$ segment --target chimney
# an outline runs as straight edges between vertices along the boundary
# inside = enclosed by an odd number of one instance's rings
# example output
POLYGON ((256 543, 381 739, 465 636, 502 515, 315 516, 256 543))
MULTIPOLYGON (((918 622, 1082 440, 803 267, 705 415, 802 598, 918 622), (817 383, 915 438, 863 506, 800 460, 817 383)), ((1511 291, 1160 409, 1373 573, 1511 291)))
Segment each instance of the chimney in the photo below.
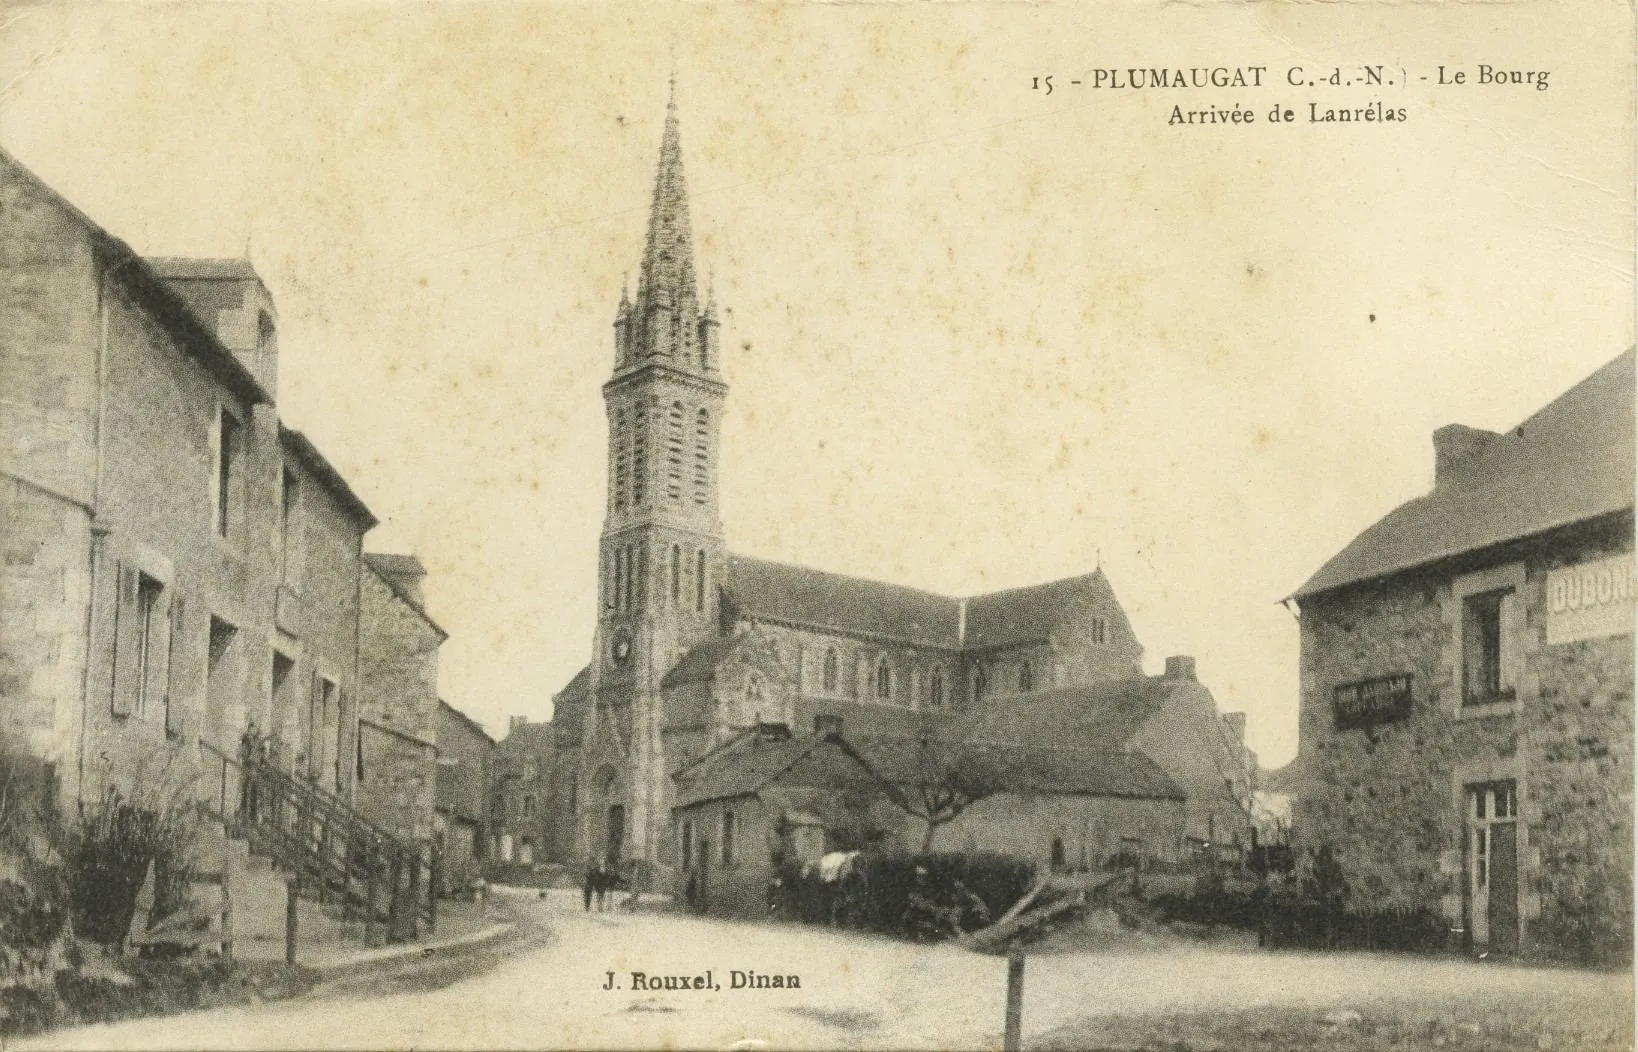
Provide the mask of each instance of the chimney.
POLYGON ((1177 655, 1166 658, 1164 677, 1168 679, 1177 679, 1196 680, 1195 658, 1191 656, 1177 655))
POLYGON ((828 714, 819 714, 814 717, 813 726, 815 736, 823 738, 841 738, 843 731, 843 719, 840 715, 828 714))
POLYGON ((1496 433, 1459 424, 1450 424, 1436 430, 1432 435, 1435 452, 1435 487, 1443 485, 1455 474, 1459 473, 1465 464, 1485 449, 1491 440, 1498 437, 1496 433))
POLYGON ((170 291, 177 295, 273 398, 277 397, 278 352, 276 311, 270 294, 248 259, 150 258, 146 262, 170 291))
POLYGON ((371 567, 397 590, 412 600, 414 604, 424 606, 422 583, 427 574, 425 568, 414 555, 369 553, 366 557, 371 567))
POLYGON ((515 732, 526 725, 528 721, 526 715, 511 715, 509 722, 509 733, 515 732))

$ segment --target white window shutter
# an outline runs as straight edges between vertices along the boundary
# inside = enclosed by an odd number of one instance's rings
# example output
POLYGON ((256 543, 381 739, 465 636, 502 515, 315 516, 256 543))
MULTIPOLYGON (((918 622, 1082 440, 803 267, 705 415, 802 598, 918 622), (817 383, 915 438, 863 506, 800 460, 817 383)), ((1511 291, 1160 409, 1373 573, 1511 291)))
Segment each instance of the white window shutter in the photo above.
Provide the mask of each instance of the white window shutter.
POLYGON ((117 716, 130 716, 137 690, 135 675, 138 667, 137 654, 140 639, 139 610, 136 599, 139 577, 133 568, 121 562, 116 564, 116 598, 114 614, 114 649, 111 697, 111 712, 117 716))
POLYGON ((1503 691, 1516 690, 1519 676, 1521 643, 1524 625, 1519 594, 1515 591, 1506 594, 1499 604, 1499 670, 1500 686, 1503 691))
POLYGON ((179 637, 183 635, 184 616, 183 611, 184 604, 181 596, 173 589, 166 592, 169 602, 167 625, 168 637, 165 642, 164 651, 163 689, 164 723, 166 734, 175 737, 181 733, 181 707, 177 692, 176 655, 179 637))

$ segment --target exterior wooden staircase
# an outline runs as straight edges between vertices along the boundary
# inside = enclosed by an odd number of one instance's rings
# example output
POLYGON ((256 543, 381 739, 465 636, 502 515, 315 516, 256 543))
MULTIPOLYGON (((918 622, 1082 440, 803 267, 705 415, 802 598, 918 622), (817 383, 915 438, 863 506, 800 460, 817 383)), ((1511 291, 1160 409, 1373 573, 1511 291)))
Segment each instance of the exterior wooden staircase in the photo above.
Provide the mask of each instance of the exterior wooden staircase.
MULTIPOLYGON (((316 900, 344 922, 362 922, 366 933, 379 930, 388 942, 410 941, 437 926, 438 859, 434 849, 396 836, 366 820, 338 796, 278 769, 252 746, 236 757, 201 739, 200 746, 216 784, 203 807, 214 823, 220 823, 219 868, 207 863, 199 882, 222 888, 217 895, 204 890, 205 912, 214 914, 208 927, 225 956, 231 956, 233 881, 257 858, 264 859, 305 898, 316 900)), ((191 917, 191 929, 203 935, 207 928, 191 917)))

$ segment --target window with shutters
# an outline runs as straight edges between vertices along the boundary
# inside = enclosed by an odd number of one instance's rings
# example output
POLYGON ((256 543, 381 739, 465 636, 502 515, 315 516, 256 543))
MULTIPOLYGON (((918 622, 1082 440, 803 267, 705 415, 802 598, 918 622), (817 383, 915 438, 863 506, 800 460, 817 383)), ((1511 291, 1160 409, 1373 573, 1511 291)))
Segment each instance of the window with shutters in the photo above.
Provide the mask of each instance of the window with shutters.
POLYGON ((1448 623, 1452 624, 1449 657, 1458 716, 1480 714, 1516 704, 1525 622, 1521 593, 1525 578, 1523 566, 1516 563, 1474 572, 1455 579, 1451 593, 1453 607, 1448 623))
POLYGON ((703 612, 706 604, 707 572, 707 560, 705 551, 701 549, 696 551, 695 599, 696 611, 703 612))
POLYGON ((1027 693, 1033 690, 1033 674, 1031 664, 1026 660, 1020 665, 1018 673, 1018 689, 1020 693, 1027 693))
POLYGON ((1503 630, 1507 610, 1512 604, 1513 590, 1502 589, 1465 597, 1463 601, 1462 650, 1463 672, 1463 705, 1487 704, 1511 699, 1513 694, 1508 655, 1503 654, 1509 643, 1509 633, 1503 630))
POLYGON ((669 558, 669 597, 671 605, 675 607, 680 604, 681 581, 681 557, 680 546, 675 544, 671 546, 669 558))
POLYGON ((823 662, 822 677, 822 686, 824 691, 829 694, 833 694, 837 691, 838 679, 838 656, 835 648, 827 649, 823 662))
POLYGON ((878 660, 875 677, 875 693, 878 700, 890 700, 892 695, 892 674, 891 669, 885 657, 878 660))
POLYGON ((136 645, 134 687, 135 693, 133 708, 135 716, 143 716, 149 708, 151 696, 157 699, 163 692, 163 683, 155 683, 156 673, 161 667, 164 610, 161 604, 163 589, 159 581, 138 573, 135 614, 137 641, 136 645))
POLYGON ((735 859, 736 814, 731 810, 725 810, 722 815, 720 845, 722 866, 733 866, 735 859))
POLYGON ((1102 617, 1094 617, 1091 623, 1091 642, 1095 644, 1104 644, 1108 642, 1107 620, 1102 617))
POLYGON ((944 705, 945 698, 944 679, 942 670, 936 668, 931 672, 930 683, 930 706, 935 709, 941 709, 944 705))
POLYGON ((111 686, 111 711, 118 716, 142 715, 163 705, 167 694, 171 645, 171 611, 165 587, 159 580, 131 566, 119 564, 116 572, 117 594, 113 616, 114 624, 113 680, 111 686))

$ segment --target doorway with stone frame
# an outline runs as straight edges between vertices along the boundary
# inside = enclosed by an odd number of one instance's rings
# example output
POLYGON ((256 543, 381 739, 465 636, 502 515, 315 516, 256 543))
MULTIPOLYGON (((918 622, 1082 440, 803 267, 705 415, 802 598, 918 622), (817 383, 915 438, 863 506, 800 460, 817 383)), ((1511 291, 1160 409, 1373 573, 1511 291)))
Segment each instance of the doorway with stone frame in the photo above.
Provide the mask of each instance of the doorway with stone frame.
POLYGON ((1464 796, 1465 867, 1465 923, 1474 952, 1509 957, 1518 952, 1520 936, 1518 807, 1516 782, 1509 779, 1466 784, 1464 796))

